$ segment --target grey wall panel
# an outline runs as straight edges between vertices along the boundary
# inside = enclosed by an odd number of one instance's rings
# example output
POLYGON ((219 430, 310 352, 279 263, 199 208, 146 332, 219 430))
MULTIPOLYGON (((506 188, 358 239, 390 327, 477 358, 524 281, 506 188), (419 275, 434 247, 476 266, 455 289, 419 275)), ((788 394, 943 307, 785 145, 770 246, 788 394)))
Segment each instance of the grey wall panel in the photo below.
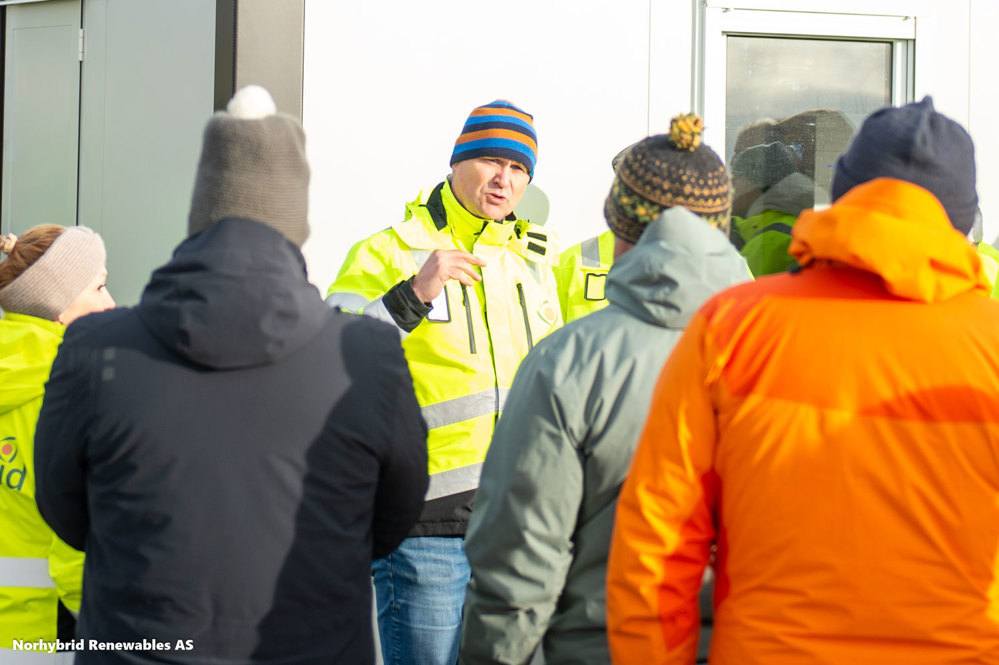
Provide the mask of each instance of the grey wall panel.
POLYGON ((201 0, 179 0, 168 3, 151 0, 86 0, 84 7, 86 42, 82 88, 80 162, 80 223, 100 230, 108 247, 109 288, 120 304, 135 304, 152 270, 167 261, 174 246, 185 237, 187 216, 203 128, 213 109, 214 79, 215 4, 201 0))
POLYGON ((302 110, 304 51, 304 0, 241 0, 237 3, 235 89, 251 84, 261 84, 270 91, 279 110, 301 118, 302 110))
POLYGON ((43 3, 8 6, 6 15, 2 207, 2 231, 19 233, 40 223, 76 224, 80 65, 78 57, 78 41, 80 21, 80 0, 54 0, 43 3))

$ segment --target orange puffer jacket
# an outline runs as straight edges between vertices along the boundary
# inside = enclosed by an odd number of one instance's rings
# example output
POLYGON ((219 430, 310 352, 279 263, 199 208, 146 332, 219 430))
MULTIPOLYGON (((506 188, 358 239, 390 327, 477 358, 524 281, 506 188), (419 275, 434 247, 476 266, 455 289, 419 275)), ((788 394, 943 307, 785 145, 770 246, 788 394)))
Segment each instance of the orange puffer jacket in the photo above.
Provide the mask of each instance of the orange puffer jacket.
POLYGON ((608 571, 608 631, 615 664, 694 663, 698 627, 697 591, 710 557, 716 570, 715 623, 710 655, 712 665, 999 663, 999 303, 988 299, 987 281, 974 248, 950 226, 941 204, 925 189, 882 178, 856 187, 825 212, 806 211, 794 226, 791 252, 805 268, 798 273, 769 277, 724 291, 708 302, 694 318, 660 376, 644 433, 620 497, 608 571))

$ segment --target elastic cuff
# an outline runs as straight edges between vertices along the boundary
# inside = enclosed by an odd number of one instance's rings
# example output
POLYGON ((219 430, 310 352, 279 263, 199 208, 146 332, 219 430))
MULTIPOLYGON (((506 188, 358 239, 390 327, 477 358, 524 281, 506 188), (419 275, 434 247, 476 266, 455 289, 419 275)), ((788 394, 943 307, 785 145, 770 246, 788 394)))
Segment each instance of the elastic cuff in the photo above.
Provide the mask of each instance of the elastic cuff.
POLYGON ((423 303, 415 293, 413 286, 413 277, 412 277, 397 284, 387 291, 382 298, 383 303, 398 327, 408 333, 417 327, 432 309, 430 305, 423 303))

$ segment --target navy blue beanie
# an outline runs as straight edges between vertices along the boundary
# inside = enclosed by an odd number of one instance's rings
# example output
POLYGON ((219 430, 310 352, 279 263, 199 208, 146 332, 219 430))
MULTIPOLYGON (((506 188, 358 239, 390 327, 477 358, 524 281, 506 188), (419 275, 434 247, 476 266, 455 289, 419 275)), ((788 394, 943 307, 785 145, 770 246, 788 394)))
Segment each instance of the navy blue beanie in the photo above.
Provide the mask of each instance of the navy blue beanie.
POLYGON ((848 149, 838 160, 832 184, 832 197, 834 201, 856 185, 881 177, 888 177, 911 182, 933 193, 943 205, 954 228, 966 235, 972 228, 978 203, 974 149, 971 137, 959 124, 934 110, 931 97, 927 96, 922 101, 897 108, 889 107, 878 110, 866 119, 848 149))

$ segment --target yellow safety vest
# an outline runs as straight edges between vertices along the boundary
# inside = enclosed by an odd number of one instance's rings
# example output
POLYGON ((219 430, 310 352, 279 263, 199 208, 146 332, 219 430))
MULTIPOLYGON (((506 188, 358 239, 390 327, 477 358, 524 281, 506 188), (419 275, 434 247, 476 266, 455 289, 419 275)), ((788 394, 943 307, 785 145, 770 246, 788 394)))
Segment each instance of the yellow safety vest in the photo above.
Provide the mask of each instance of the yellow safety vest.
POLYGON ((82 581, 83 555, 57 538, 39 514, 35 500, 33 440, 46 382, 64 331, 59 323, 7 312, 0 322, 0 663, 13 662, 34 663, 44 659, 43 654, 13 651, 13 640, 53 642, 57 636, 57 609, 60 598, 70 611, 79 612, 82 581))
POLYGON ((614 254, 614 234, 609 230, 599 235, 588 239, 562 252, 556 272, 559 292, 559 300, 564 321, 569 322, 605 307, 607 303, 604 291, 607 275, 613 262, 614 254))
POLYGON ((483 279, 472 288, 450 279, 427 317, 401 341, 413 378, 415 393, 428 426, 429 483, 427 501, 477 489, 482 462, 519 363, 537 341, 561 325, 553 267, 558 256, 555 240, 542 227, 520 220, 499 223, 477 218, 460 206, 445 181, 423 204, 422 197, 407 205, 407 219, 353 246, 330 290, 326 301, 347 311, 374 316, 395 324, 381 300, 390 288, 416 274, 434 250, 466 250, 483 259, 487 265, 479 270, 483 279))
POLYGON ((992 286, 991 295, 991 299, 999 299, 999 250, 984 242, 979 242, 976 247, 989 281, 992 286))

